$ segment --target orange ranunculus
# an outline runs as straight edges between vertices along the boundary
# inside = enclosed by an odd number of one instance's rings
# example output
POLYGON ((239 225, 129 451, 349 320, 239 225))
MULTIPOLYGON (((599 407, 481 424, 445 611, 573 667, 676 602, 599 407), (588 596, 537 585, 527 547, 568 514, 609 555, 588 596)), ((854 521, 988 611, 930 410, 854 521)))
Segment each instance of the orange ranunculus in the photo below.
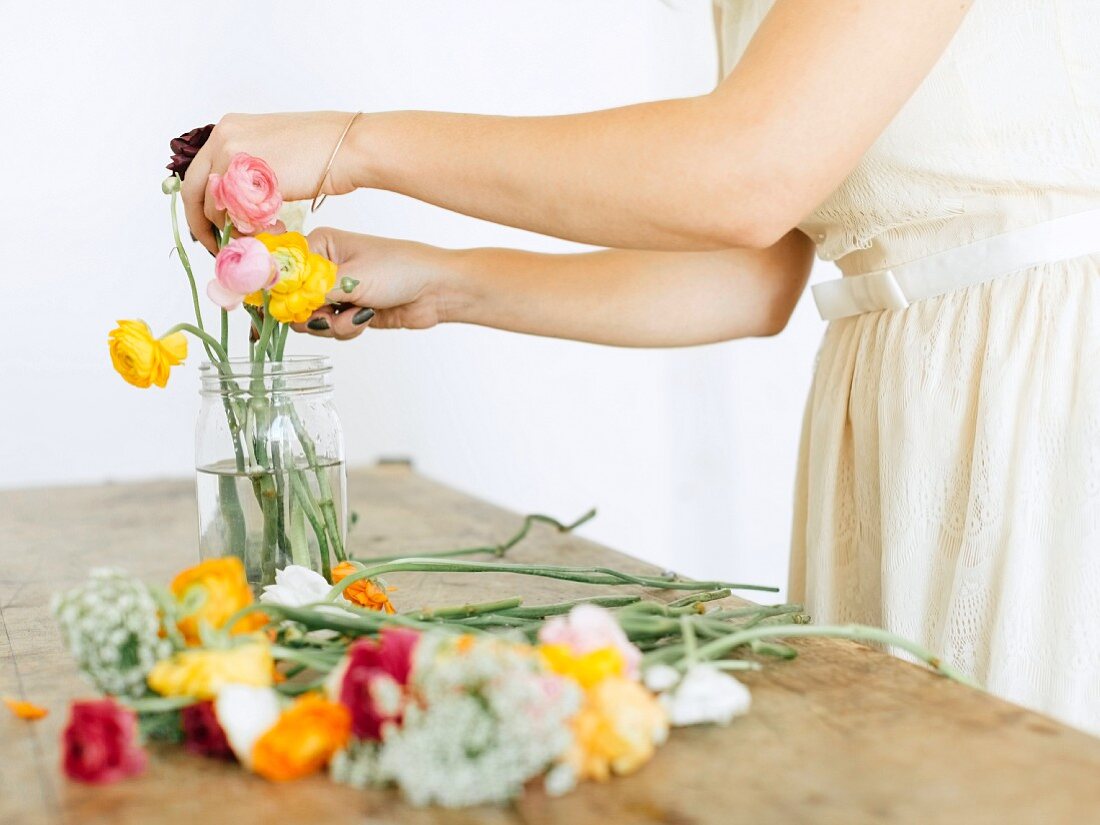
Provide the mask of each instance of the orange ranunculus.
POLYGON ((275 724, 259 737, 252 749, 252 768, 258 774, 272 781, 285 781, 303 777, 322 769, 337 751, 345 745, 350 737, 351 719, 348 709, 341 704, 331 702, 317 694, 305 694, 281 714, 275 724))
MULTIPOLYGON (((388 591, 371 579, 363 579, 353 583, 343 590, 343 597, 353 603, 366 608, 391 614, 396 612, 388 596, 388 591)), ((333 582, 338 583, 346 577, 355 573, 362 569, 347 561, 338 564, 332 571, 333 582)))
MULTIPOLYGON (((248 583, 242 562, 236 557, 226 557, 206 560, 179 573, 169 587, 178 600, 183 601, 190 597, 201 601, 194 611, 180 620, 177 626, 189 645, 200 644, 199 626, 203 621, 213 629, 221 628, 236 611, 253 603, 253 595, 248 583)), ((229 631, 234 634, 251 633, 266 624, 267 617, 259 613, 252 613, 238 621, 229 631)))
POLYGON ((16 717, 24 720, 33 721, 43 718, 48 714, 48 710, 31 702, 18 700, 8 697, 4 697, 3 702, 16 717))

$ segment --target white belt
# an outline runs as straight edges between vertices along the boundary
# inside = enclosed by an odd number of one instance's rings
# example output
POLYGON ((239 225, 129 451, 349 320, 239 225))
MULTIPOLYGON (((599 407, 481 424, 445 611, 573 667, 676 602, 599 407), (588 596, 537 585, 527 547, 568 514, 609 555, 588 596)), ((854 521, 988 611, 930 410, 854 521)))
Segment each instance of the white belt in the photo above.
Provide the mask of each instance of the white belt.
POLYGON ((821 317, 828 321, 869 312, 906 309, 912 302, 933 297, 995 279, 1032 267, 1100 252, 1100 208, 1059 218, 973 242, 884 270, 837 279, 813 286, 812 291, 821 317))

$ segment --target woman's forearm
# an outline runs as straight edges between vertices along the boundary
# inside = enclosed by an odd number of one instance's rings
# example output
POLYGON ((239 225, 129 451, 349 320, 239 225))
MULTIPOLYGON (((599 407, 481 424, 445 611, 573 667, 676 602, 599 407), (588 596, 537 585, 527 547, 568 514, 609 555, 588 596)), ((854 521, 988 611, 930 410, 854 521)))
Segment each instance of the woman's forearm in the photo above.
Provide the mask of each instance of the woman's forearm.
POLYGON ((391 190, 475 217, 594 245, 636 249, 705 250, 754 245, 747 242, 754 227, 731 225, 729 203, 740 201, 751 215, 751 197, 727 154, 728 144, 709 97, 654 102, 584 114, 544 117, 505 117, 428 112, 385 112, 361 116, 351 136, 356 185, 391 190))
POLYGON ((618 250, 568 255, 551 255, 503 249, 477 249, 449 252, 450 283, 442 299, 444 320, 477 324, 507 330, 618 346, 647 347, 689 346, 738 338, 774 334, 782 329, 806 283, 812 259, 812 244, 800 232, 792 232, 768 250, 726 250, 715 252, 678 253, 618 250))

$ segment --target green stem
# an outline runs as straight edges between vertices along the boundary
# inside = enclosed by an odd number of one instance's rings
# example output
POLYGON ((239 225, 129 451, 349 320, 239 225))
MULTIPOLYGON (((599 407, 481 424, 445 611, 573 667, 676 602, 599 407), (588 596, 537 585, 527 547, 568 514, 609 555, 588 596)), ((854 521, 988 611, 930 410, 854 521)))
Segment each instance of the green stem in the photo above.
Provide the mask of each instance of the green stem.
POLYGON ((214 355, 211 356, 212 360, 228 361, 228 358, 225 351, 221 346, 219 342, 203 330, 195 326, 188 323, 181 323, 174 326, 165 333, 165 336, 172 334, 179 331, 185 331, 199 338, 206 345, 214 350, 214 355))
MULTIPOLYGON (((199 300, 197 286, 191 266, 189 258, 181 238, 178 225, 177 204, 179 196, 178 191, 172 193, 170 209, 172 230, 176 250, 186 274, 189 283, 197 325, 199 329, 204 331, 204 323, 199 300)), ((215 360, 212 350, 204 340, 204 344, 209 360, 215 360)))
POLYGON ((220 343, 223 351, 228 352, 229 346, 229 322, 227 310, 222 309, 220 313, 220 321, 221 325, 220 330, 220 343))
POLYGON ((702 660, 718 658, 741 646, 760 639, 817 637, 838 638, 861 642, 879 643, 906 651, 945 677, 969 686, 977 687, 973 680, 945 663, 937 656, 919 644, 880 628, 854 624, 841 626, 809 626, 773 625, 759 626, 734 632, 723 638, 710 641, 697 649, 697 657, 702 660))
MULTIPOLYGON (((561 533, 569 533, 596 516, 597 511, 593 508, 571 523, 565 524, 549 516, 538 514, 526 515, 520 530, 504 543, 495 545, 463 548, 452 550, 418 554, 417 558, 453 558, 473 555, 490 554, 502 559, 507 552, 521 542, 527 535, 533 523, 539 522, 551 525, 561 533)), ((372 564, 400 560, 409 557, 405 554, 383 556, 357 557, 352 560, 372 564)))
POLYGON ((591 597, 577 599, 564 602, 539 606, 521 607, 501 611, 501 614, 506 616, 526 619, 541 619, 551 616, 568 613, 572 608, 580 604, 591 604, 607 608, 616 608, 635 604, 641 600, 641 596, 628 595, 626 596, 591 597))
POLYGON ((486 562, 464 562, 412 557, 406 559, 370 565, 343 579, 330 590, 328 598, 334 599, 354 582, 392 572, 430 572, 509 573, 544 577, 590 584, 619 585, 635 585, 662 589, 701 590, 723 589, 776 591, 777 588, 756 585, 735 583, 680 581, 654 577, 636 576, 604 567, 573 567, 546 565, 514 565, 486 562))
POLYGON ((297 470, 293 470, 291 479, 295 495, 318 541, 319 554, 322 574, 328 582, 332 581, 330 557, 326 532, 323 520, 302 473, 297 470))
POLYGON ((522 599, 518 597, 483 603, 421 610, 403 614, 422 621, 457 619, 463 619, 518 608, 522 603, 522 599))

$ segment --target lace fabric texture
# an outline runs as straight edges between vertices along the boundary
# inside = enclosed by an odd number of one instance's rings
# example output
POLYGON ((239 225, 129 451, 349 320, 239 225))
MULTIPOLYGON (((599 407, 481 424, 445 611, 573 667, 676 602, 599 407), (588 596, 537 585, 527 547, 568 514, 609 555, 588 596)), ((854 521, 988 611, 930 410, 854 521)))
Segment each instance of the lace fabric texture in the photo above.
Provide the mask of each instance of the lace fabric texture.
MULTIPOLYGON (((899 312, 877 312, 833 322, 825 334, 805 415, 792 540, 791 598, 804 600, 817 621, 864 622, 887 627, 935 649, 997 694, 1100 734, 1100 467, 1100 255, 1035 268, 926 301, 899 312)), ((880 269, 1053 217, 1100 207, 1100 47, 1100 14, 1090 0, 977 0, 944 57, 850 175, 800 226, 847 275, 880 269)), ((725 67, 732 67, 772 3, 763 0, 728 0, 719 7, 725 67)))

